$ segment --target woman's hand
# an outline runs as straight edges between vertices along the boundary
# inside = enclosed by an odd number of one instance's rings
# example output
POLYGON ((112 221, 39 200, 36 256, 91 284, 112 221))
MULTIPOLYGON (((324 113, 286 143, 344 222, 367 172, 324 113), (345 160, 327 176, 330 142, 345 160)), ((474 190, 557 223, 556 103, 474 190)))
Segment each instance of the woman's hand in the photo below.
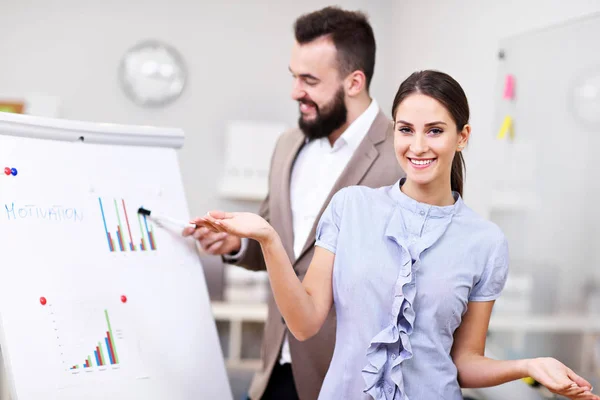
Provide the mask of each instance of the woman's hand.
POLYGON ((553 358, 536 358, 527 360, 527 375, 534 379, 554 393, 576 400, 600 400, 600 398, 591 392, 591 384, 583 378, 579 376, 559 361, 553 358))
POLYGON ((276 235, 275 231, 268 222, 257 214, 245 212, 236 212, 232 213, 217 211, 212 211, 202 218, 201 224, 216 232, 225 232, 231 235, 253 239, 258 241, 263 244, 273 239, 276 235))

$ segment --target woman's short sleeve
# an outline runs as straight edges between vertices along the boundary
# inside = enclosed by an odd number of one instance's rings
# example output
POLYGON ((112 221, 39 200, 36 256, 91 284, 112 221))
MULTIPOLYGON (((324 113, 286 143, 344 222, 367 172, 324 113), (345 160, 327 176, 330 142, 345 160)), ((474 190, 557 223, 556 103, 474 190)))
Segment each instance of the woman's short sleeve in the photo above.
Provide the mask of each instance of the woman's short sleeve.
POLYGON ((316 233, 316 243, 315 245, 326 249, 335 254, 340 227, 342 214, 345 201, 346 189, 342 189, 334 195, 321 217, 317 226, 316 233))
POLYGON ((499 296, 503 289, 507 279, 509 266, 509 259, 508 244, 506 238, 503 236, 501 241, 497 244, 478 282, 476 282, 469 297, 469 301, 487 301, 496 300, 499 296))

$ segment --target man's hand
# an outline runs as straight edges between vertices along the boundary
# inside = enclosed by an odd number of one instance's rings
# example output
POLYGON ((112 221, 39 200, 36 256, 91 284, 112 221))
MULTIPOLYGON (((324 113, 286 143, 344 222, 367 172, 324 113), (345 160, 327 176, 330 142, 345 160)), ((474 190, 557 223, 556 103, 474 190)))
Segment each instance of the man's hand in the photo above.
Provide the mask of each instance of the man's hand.
POLYGON ((222 255, 239 252, 241 245, 241 241, 239 237, 223 232, 216 233, 199 224, 201 217, 190 222, 198 224, 198 228, 185 228, 181 235, 186 236, 193 236, 199 243, 203 251, 212 255, 222 255))

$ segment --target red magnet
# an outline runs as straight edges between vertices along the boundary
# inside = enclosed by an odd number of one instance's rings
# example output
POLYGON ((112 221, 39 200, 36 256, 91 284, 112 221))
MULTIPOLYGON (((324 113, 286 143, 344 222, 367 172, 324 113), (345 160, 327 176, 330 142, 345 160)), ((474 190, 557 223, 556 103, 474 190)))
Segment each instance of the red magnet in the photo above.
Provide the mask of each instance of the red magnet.
POLYGON ((45 297, 41 297, 40 300, 41 305, 46 305, 47 301, 45 297))
POLYGON ((4 171, 5 175, 11 175, 11 171, 12 172, 10 167, 5 167, 4 171))
POLYGON ((121 296, 121 300, 124 304, 127 300, 127 297, 124 295, 121 296))

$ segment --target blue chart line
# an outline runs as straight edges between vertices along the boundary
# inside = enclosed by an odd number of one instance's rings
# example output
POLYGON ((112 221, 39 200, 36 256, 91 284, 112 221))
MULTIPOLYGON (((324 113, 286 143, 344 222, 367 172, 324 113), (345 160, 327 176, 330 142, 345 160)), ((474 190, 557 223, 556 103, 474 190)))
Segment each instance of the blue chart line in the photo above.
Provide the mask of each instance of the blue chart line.
POLYGON ((113 214, 103 206, 111 201, 98 197, 103 225, 110 252, 122 252, 153 251, 157 250, 157 245, 152 222, 147 220, 146 216, 141 216, 130 209, 129 212, 125 200, 121 200, 113 199, 115 213, 113 214), (137 215, 139 226, 139 231, 133 229, 128 216, 132 216, 137 215))
POLYGON ((107 227, 105 215, 103 206, 101 198, 98 198, 101 211, 104 227, 109 247, 110 252, 114 251, 113 242, 107 227))

